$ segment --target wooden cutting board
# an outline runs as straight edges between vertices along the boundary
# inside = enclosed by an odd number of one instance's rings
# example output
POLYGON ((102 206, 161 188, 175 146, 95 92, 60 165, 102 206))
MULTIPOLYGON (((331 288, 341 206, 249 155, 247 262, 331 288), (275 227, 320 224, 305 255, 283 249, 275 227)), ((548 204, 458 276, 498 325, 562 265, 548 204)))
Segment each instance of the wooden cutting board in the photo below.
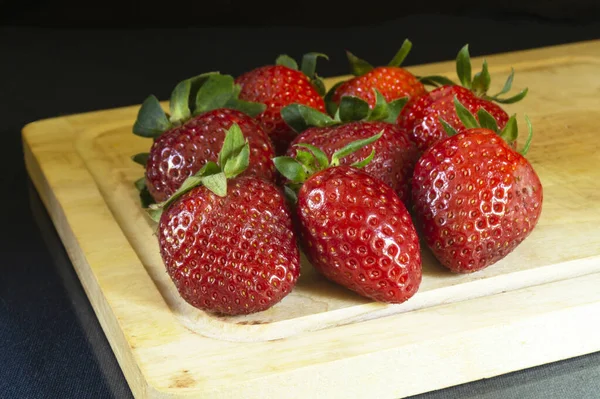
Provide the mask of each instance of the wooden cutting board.
MULTIPOLYGON (((300 280, 292 293, 270 310, 248 316, 216 317, 191 307, 180 298, 162 266, 153 224, 140 208, 134 182, 144 170, 130 160, 131 154, 148 150, 150 142, 130 133, 139 105, 32 122, 23 129, 26 166, 49 212, 134 394, 138 397, 278 398, 283 397, 402 397, 600 350, 596 328, 600 319, 600 153, 597 139, 600 123, 600 41, 595 41, 486 57, 492 74, 492 91, 499 89, 513 66, 516 71, 515 92, 527 85, 531 91, 523 102, 506 107, 510 113, 517 112, 521 126, 525 112, 534 124, 534 139, 528 156, 545 187, 542 217, 530 237, 509 256, 486 270, 470 275, 453 275, 440 266, 425 249, 421 290, 403 305, 375 304, 321 278, 305 260, 300 280)), ((408 68, 416 74, 455 74, 452 61, 408 68)), ((474 67, 481 65, 482 58, 473 59, 474 67)), ((328 79, 329 86, 340 79, 328 79)))

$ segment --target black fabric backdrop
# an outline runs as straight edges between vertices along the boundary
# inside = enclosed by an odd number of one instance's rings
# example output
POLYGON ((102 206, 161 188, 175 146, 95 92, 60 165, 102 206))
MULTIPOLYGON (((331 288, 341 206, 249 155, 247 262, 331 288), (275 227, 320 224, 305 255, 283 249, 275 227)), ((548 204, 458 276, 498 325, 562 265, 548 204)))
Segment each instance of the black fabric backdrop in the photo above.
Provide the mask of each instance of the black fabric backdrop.
MULTIPOLYGON (((505 6, 495 6, 495 12, 476 10, 463 15, 443 15, 438 7, 435 13, 399 16, 399 5, 386 12, 391 3, 377 3, 385 18, 360 19, 360 27, 354 25, 360 12, 352 8, 345 23, 327 23, 319 10, 308 6, 276 26, 197 26, 182 3, 150 7, 125 2, 119 7, 90 5, 88 12, 82 6, 66 12, 66 2, 44 3, 32 1, 0 2, 0 67, 0 176, 2 220, 0 229, 0 398, 119 398, 131 395, 93 312, 59 240, 25 173, 19 132, 24 124, 42 118, 140 103, 150 93, 166 99, 175 82, 203 71, 218 70, 236 75, 258 65, 271 62, 282 51, 296 57, 309 50, 328 53, 332 60, 318 64, 320 73, 325 76, 347 73, 343 50, 347 48, 376 64, 387 62, 406 36, 415 44, 406 65, 451 59, 465 42, 470 42, 472 55, 478 55, 600 38, 600 22, 595 18, 596 0, 563 2, 561 7, 531 7, 531 3, 517 2, 509 13, 505 6), (303 14, 312 15, 319 23, 301 24, 303 14), (164 28, 180 20, 183 28, 164 28)), ((600 354, 593 355, 422 396, 425 398, 483 397, 488 398, 536 397, 553 398, 589 398, 600 390, 600 354)), ((220 25, 228 9, 243 2, 222 2, 222 7, 192 8, 203 21, 215 19, 213 25, 220 25)), ((229 20, 242 19, 243 13, 235 11, 229 20)), ((273 21, 266 14, 261 22, 273 21)), ((332 2, 322 8, 332 8, 332 2)))

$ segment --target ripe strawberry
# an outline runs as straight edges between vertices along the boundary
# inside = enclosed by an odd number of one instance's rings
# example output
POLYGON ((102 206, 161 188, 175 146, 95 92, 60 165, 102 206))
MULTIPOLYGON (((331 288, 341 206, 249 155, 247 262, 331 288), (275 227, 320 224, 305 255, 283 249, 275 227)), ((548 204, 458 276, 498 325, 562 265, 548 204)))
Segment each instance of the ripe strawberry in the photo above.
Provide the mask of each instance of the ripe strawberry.
POLYGON ((300 134, 294 139, 287 152, 287 156, 294 157, 303 152, 300 145, 307 145, 318 147, 329 157, 352 142, 370 137, 380 132, 384 133, 380 139, 341 159, 341 165, 348 165, 371 156, 370 160, 362 170, 392 187, 404 203, 410 199, 409 191, 412 174, 418 155, 415 147, 406 134, 393 123, 404 101, 387 104, 380 93, 375 90, 378 100, 376 109, 370 109, 365 101, 357 97, 345 96, 340 107, 340 112, 335 119, 311 109, 294 104, 282 109, 282 115, 285 121, 300 134))
POLYGON ((239 125, 250 143, 251 152, 249 168, 243 173, 247 175, 257 175, 270 180, 274 178, 274 169, 271 159, 274 155, 274 150, 267 135, 260 126, 249 114, 256 114, 264 109, 263 105, 244 102, 237 99, 232 76, 209 74, 182 81, 175 89, 171 98, 171 117, 167 118, 156 98, 151 95, 142 105, 133 132, 144 137, 155 138, 149 154, 139 154, 134 159, 146 167, 145 178, 139 183, 142 188, 144 183, 152 200, 159 202, 164 201, 172 195, 188 177, 195 173, 209 161, 217 162, 217 154, 223 143, 225 131, 235 124, 239 125), (190 97, 197 100, 191 108, 188 104, 190 97))
POLYGON ((403 109, 398 119, 398 125, 409 133, 411 138, 421 152, 447 136, 438 118, 443 117, 446 122, 455 129, 461 129, 460 121, 454 109, 453 99, 456 97, 471 113, 477 114, 480 109, 484 109, 487 113, 493 117, 500 128, 504 127, 509 118, 508 114, 498 105, 493 102, 505 104, 517 102, 524 98, 527 93, 527 88, 511 98, 499 98, 511 89, 514 74, 514 70, 508 78, 502 90, 494 96, 487 95, 491 79, 488 71, 487 62, 484 61, 482 71, 471 77, 471 66, 470 57, 467 45, 462 48, 457 57, 457 73, 463 86, 456 85, 451 81, 440 76, 424 77, 422 81, 429 84, 443 84, 438 88, 433 90, 407 106, 403 109))
POLYGON ((424 86, 416 76, 400 66, 412 48, 412 44, 409 40, 405 40, 401 48, 387 66, 374 67, 367 62, 358 58, 348 51, 347 56, 352 72, 355 77, 337 84, 330 89, 326 97, 328 112, 333 115, 343 96, 351 95, 359 97, 367 101, 370 107, 375 107, 376 99, 373 89, 377 89, 388 102, 402 98, 415 99, 427 93, 424 86))
MULTIPOLYGON (((491 129, 471 126, 454 135, 441 140, 425 151, 415 167, 412 191, 415 210, 426 242, 440 262, 453 272, 466 273, 478 271, 495 263, 510 253, 529 235, 536 225, 541 213, 543 194, 540 179, 528 161, 507 143, 513 141, 518 134, 514 115, 500 134, 491 129)), ((528 119, 529 135, 522 154, 528 150, 531 138, 531 126, 528 119)), ((475 117, 470 115, 469 121, 475 121, 475 117)), ((459 114, 467 110, 458 108, 459 114)), ((472 124, 465 119, 466 125, 472 124)))
POLYGON ((325 111, 325 106, 323 98, 324 86, 315 73, 317 57, 323 57, 327 59, 327 55, 316 53, 308 53, 303 58, 301 70, 293 59, 284 55, 277 58, 276 65, 270 65, 259 67, 236 78, 235 82, 241 86, 239 97, 244 100, 266 104, 266 109, 256 117, 271 139, 278 155, 284 153, 295 136, 294 132, 289 128, 281 118, 280 111, 284 106, 294 103, 306 105, 320 111, 325 111))
POLYGON ((361 170, 355 165, 340 165, 340 158, 381 137, 381 133, 368 139, 355 142, 333 154, 330 165, 324 152, 312 147, 313 161, 306 157, 279 157, 274 159, 277 168, 292 182, 288 188, 288 195, 293 196, 292 188, 297 190, 296 216, 300 226, 302 247, 312 265, 328 279, 373 300, 391 303, 401 303, 413 296, 419 288, 422 275, 419 239, 407 209, 391 187, 361 170))
POLYGON ((299 252, 289 210, 280 189, 271 182, 256 176, 240 176, 248 163, 250 149, 238 125, 232 125, 225 138, 223 148, 219 155, 220 166, 211 161, 198 173, 187 179, 182 188, 164 203, 151 206, 151 216, 159 222, 158 237, 161 255, 168 273, 183 299, 197 308, 218 314, 233 315, 247 314, 268 309, 290 293, 300 275, 299 252))

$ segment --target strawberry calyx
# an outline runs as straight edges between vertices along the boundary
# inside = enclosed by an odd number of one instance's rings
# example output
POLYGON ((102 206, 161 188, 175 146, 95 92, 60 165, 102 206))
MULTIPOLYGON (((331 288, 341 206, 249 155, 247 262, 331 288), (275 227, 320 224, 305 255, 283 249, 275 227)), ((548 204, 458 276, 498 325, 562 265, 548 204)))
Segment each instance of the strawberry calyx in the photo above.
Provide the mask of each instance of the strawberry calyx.
POLYGON ((234 178, 246 170, 249 164, 250 149, 248 140, 244 138, 242 131, 238 124, 233 124, 226 132, 222 148, 218 156, 218 162, 208 162, 197 172, 187 178, 176 192, 165 201, 157 204, 150 204, 146 211, 153 220, 158 222, 163 211, 167 207, 181 196, 197 186, 203 185, 215 194, 224 198, 227 194, 227 180, 234 178))
POLYGON ((244 101, 238 98, 241 89, 239 85, 234 84, 234 78, 229 75, 223 75, 217 72, 209 72, 179 82, 172 91, 169 103, 169 113, 165 112, 156 96, 151 95, 146 98, 139 109, 136 121, 133 126, 133 133, 139 136, 154 139, 170 129, 181 125, 194 116, 219 108, 229 108, 238 110, 254 117, 264 111, 266 106, 260 103, 244 101))
MULTIPOLYGON (((365 74, 376 68, 368 62, 357 57, 349 51, 346 51, 346 53, 350 67, 351 73, 356 76, 360 76, 365 74)), ((412 42, 406 38, 401 47, 397 52, 393 58, 387 65, 391 67, 400 67, 412 48, 412 42)))
POLYGON ((359 97, 347 95, 342 97, 333 117, 328 114, 319 111, 311 107, 297 103, 291 104, 281 109, 281 115, 286 124, 292 128, 295 132, 300 133, 310 127, 324 127, 342 124, 355 121, 382 121, 394 124, 404 105, 408 102, 408 97, 401 98, 388 103, 380 92, 375 88, 373 88, 376 96, 376 105, 371 109, 366 101, 359 97))
POLYGON ((456 72, 462 86, 471 90, 478 96, 487 100, 503 104, 511 104, 522 100, 528 92, 528 87, 522 90, 514 96, 501 98, 501 96, 507 93, 511 90, 514 77, 514 69, 511 68, 511 72, 508 77, 501 91, 491 96, 487 94, 491 81, 491 77, 488 70, 488 64, 484 59, 481 71, 472 76, 471 63, 468 43, 459 51, 456 60, 456 72))
MULTIPOLYGON (((336 167, 340 165, 340 160, 349 155, 378 140, 383 134, 383 130, 377 134, 364 139, 353 141, 337 151, 333 153, 330 160, 322 150, 315 146, 305 143, 296 143, 295 147, 303 148, 296 150, 296 157, 285 156, 281 156, 273 158, 273 162, 276 168, 288 181, 284 186, 285 194, 292 203, 295 203, 297 199, 297 193, 304 182, 311 176, 316 173, 331 167, 336 167)), ((375 149, 373 148, 370 154, 365 158, 349 165, 358 168, 363 168, 371 162, 375 155, 375 149)))
MULTIPOLYGON (((355 76, 361 76, 366 74, 375 69, 373 65, 366 61, 357 57, 349 51, 346 51, 347 58, 349 63, 351 74, 355 76)), ((400 67, 411 50, 412 48, 412 42, 406 38, 401 47, 392 59, 387 65, 389 67, 400 67)), ((342 80, 333 85, 326 93, 324 99, 327 111, 331 115, 335 115, 338 108, 338 104, 332 100, 339 86, 347 82, 347 80, 342 80)))
MULTIPOLYGON (((523 99, 528 94, 528 87, 522 90, 514 96, 506 97, 501 97, 511 90, 514 77, 514 69, 511 67, 511 72, 507 78, 503 87, 499 92, 493 95, 489 95, 488 92, 491 82, 491 76, 488 69, 487 60, 484 59, 481 70, 472 76, 472 67, 468 43, 458 52, 456 59, 456 73, 461 85, 470 90, 476 95, 486 100, 502 104, 510 104, 515 103, 523 99)), ((418 77, 423 84, 436 87, 448 85, 456 85, 458 84, 446 77, 438 75, 418 77)))
MULTIPOLYGON (((487 111, 483 108, 480 108, 477 113, 477 117, 470 112, 455 96, 454 103, 457 115, 461 122, 467 129, 484 128, 492 131, 499 135, 506 143, 511 144, 518 138, 518 128, 515 113, 511 116, 502 130, 500 130, 494 117, 487 111)), ((529 116, 524 115, 528 128, 528 135, 524 147, 518 152, 524 156, 529 150, 533 134, 533 128, 529 116)), ((459 132, 441 117, 438 118, 447 134, 451 136, 455 135, 459 132)))
POLYGON ((322 79, 316 74, 316 64, 319 57, 329 60, 328 56, 326 54, 314 52, 310 52, 303 55, 300 67, 299 67, 297 62, 291 57, 285 54, 278 56, 275 63, 277 65, 281 65, 294 70, 298 70, 308 77, 313 86, 321 96, 325 95, 326 89, 322 79))
MULTIPOLYGON (((241 87, 235 84, 232 75, 223 75, 217 72, 208 72, 179 82, 171 93, 169 104, 169 113, 165 112, 156 96, 151 95, 146 98, 138 112, 137 118, 133 126, 133 133, 142 137, 156 139, 165 132, 176 127, 180 126, 193 117, 218 108, 228 108, 235 109, 248 115, 254 117, 267 109, 265 104, 245 101, 238 98, 241 87)), ((145 177, 141 177, 134 183, 139 193, 142 207, 146 208, 155 203, 146 186, 145 177)), ((149 156, 147 152, 132 155, 133 161, 145 167, 149 156)))

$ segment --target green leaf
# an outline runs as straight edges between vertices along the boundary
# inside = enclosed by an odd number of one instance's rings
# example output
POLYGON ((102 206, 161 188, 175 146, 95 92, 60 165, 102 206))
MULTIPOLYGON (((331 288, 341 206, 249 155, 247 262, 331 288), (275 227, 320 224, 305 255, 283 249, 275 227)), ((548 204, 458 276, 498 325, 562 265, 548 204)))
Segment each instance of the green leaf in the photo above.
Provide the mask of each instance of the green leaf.
POLYGON ((333 101, 333 98, 338 87, 344 83, 346 82, 344 81, 340 81, 330 88, 328 92, 326 94, 324 98, 325 106, 326 104, 326 109, 328 114, 333 117, 336 113, 338 109, 338 104, 333 101))
POLYGON ((283 107, 280 112, 283 119, 295 132, 300 133, 308 128, 312 126, 323 127, 335 124, 336 122, 329 116, 311 107, 301 104, 296 103, 283 107))
POLYGON ((177 199, 192 189, 202 184, 202 177, 192 175, 185 179, 181 186, 165 201, 161 203, 152 205, 149 207, 155 211, 161 211, 166 208, 177 199))
POLYGON ((301 150, 297 150, 296 152, 296 156, 295 158, 302 164, 306 167, 313 169, 315 169, 316 164, 316 160, 314 155, 310 152, 301 150))
POLYGON ((163 208, 153 208, 151 207, 147 209, 147 212, 151 219, 156 222, 158 223, 159 222, 163 212, 163 208))
POLYGON ((134 184, 137 190, 140 191, 141 191, 146 188, 146 181, 145 177, 142 177, 135 181, 134 184))
POLYGON ((286 198, 290 204, 294 205, 297 203, 298 199, 296 191, 287 185, 285 185, 284 188, 284 194, 286 198))
POLYGON ((248 141, 246 142, 239 152, 239 153, 232 157, 228 159, 224 165, 223 170, 227 178, 233 178, 237 176, 246 170, 249 164, 250 149, 248 141))
POLYGON ((382 130, 381 132, 368 138, 354 141, 337 151, 332 155, 331 166, 338 166, 341 159, 371 144, 377 140, 383 135, 384 131, 382 130))
POLYGON ((457 114, 458 117, 463 124, 467 128, 476 128, 480 127, 479 123, 473 114, 460 102, 456 96, 454 98, 454 102, 457 114))
POLYGON ((139 193, 140 200, 142 208, 143 208, 147 209, 150 205, 155 203, 155 202, 149 191, 145 186, 139 193))
POLYGON ((513 142, 518 136, 518 128, 516 120, 516 115, 512 115, 507 122, 504 128, 500 133, 499 136, 509 144, 513 142))
POLYGON ((196 96, 194 114, 200 114, 212 110, 224 107, 227 102, 231 99, 234 92, 234 80, 232 76, 228 75, 215 74, 208 77, 198 90, 196 96))
POLYGON ((498 127, 497 122, 493 116, 486 110, 484 108, 480 108, 477 113, 478 119, 481 126, 481 127, 489 129, 495 132, 498 132, 498 127))
POLYGON ((276 60, 276 65, 281 65, 289 68, 294 70, 298 70, 298 65, 296 61, 292 58, 285 54, 281 54, 276 60))
POLYGON ((508 98, 503 98, 492 97, 491 99, 496 102, 503 104, 510 104, 515 103, 521 100, 526 96, 528 92, 528 88, 525 88, 520 92, 516 95, 508 98))
POLYGON ((364 100, 358 97, 352 96, 343 96, 340 101, 339 112, 340 120, 343 122, 357 121, 366 119, 370 113, 370 109, 368 103, 364 100))
POLYGON ((365 74, 369 72, 375 68, 365 60, 360 59, 350 52, 346 50, 346 53, 352 74, 356 76, 360 76, 365 74))
POLYGON ((449 136, 453 136, 457 134, 458 133, 456 129, 443 119, 444 118, 439 117, 439 119, 438 119, 444 129, 448 135, 449 136))
POLYGON ((306 178, 306 174, 303 166, 300 162, 293 158, 288 156, 281 156, 273 158, 273 162, 277 170, 285 177, 289 180, 293 182, 300 183, 304 182, 306 178))
POLYGON ((202 177, 201 180, 202 183, 205 187, 218 196, 225 197, 227 193, 227 179, 225 173, 221 172, 219 173, 210 175, 202 177))
POLYGON ((376 105, 372 110, 369 116, 369 120, 374 121, 382 120, 388 117, 389 113, 387 101, 377 88, 373 88, 376 98, 376 105))
POLYGON ((406 104, 409 100, 409 97, 403 97, 388 103, 387 105, 388 111, 388 117, 382 120, 386 122, 395 124, 402 110, 406 104))
POLYGON ((491 82, 491 78, 488 69, 488 65, 485 59, 483 63, 482 71, 475 74, 472 84, 472 88, 476 95, 482 96, 486 94, 489 88, 491 82))
POLYGON ((220 166, 223 167, 231 157, 237 155, 245 144, 244 136, 242 131, 238 124, 234 123, 230 127, 226 132, 222 146, 218 156, 218 161, 220 166))
POLYGON ((329 165, 329 160, 327 156, 322 150, 315 146, 307 143, 296 143, 295 146, 308 149, 311 151, 315 158, 318 164, 319 168, 320 169, 324 169, 328 167, 329 165))
POLYGON ((327 60, 329 60, 328 56, 321 53, 311 52, 304 55, 301 64, 301 71, 308 77, 312 80, 315 78, 317 60, 319 56, 327 60))
POLYGON ((341 124, 340 112, 340 108, 338 107, 335 114, 334 119, 334 120, 340 122, 341 124))
POLYGON ((190 118, 192 111, 190 108, 190 103, 197 90, 208 76, 213 74, 217 74, 217 72, 208 72, 179 82, 171 93, 170 102, 170 123, 180 123, 190 118))
POLYGON ((132 160, 136 163, 140 164, 140 165, 145 167, 147 163, 147 161, 149 157, 149 153, 138 153, 132 157, 132 160))
POLYGON ((244 113, 253 118, 254 118, 265 111, 267 107, 265 104, 257 102, 252 102, 239 99, 238 96, 242 86, 234 85, 234 90, 230 98, 223 107, 227 108, 234 109, 244 113))
POLYGON ((407 39, 406 38, 401 47, 398 51, 394 57, 388 64, 388 66, 400 67, 404 60, 411 50, 412 46, 412 43, 407 39))
POLYGON ((459 79, 463 86, 467 88, 471 89, 472 77, 470 56, 467 43, 460 51, 457 56, 456 63, 456 71, 459 79))
POLYGON ((531 122, 528 116, 526 115, 525 114, 525 118, 528 128, 528 136, 527 138, 524 146, 520 152, 523 156, 526 155, 530 147, 532 139, 533 134, 533 130, 531 122))
POLYGON ((503 87, 502 90, 492 97, 497 97, 510 91, 511 90, 514 77, 514 68, 511 68, 511 72, 507 78, 503 87))
POLYGON ((450 79, 444 76, 438 75, 429 75, 431 76, 417 77, 424 85, 427 85, 436 87, 448 85, 456 85, 456 83, 450 79))
POLYGON ((194 176, 199 177, 207 176, 213 174, 215 174, 221 172, 221 167, 216 163, 212 161, 208 161, 208 162, 204 164, 200 170, 194 174, 194 176))
POLYGON ((361 169, 368 165, 373 159, 375 155, 376 151, 375 148, 373 148, 370 154, 364 159, 363 160, 352 163, 351 166, 361 169))
POLYGON ((324 96, 326 93, 326 88, 324 82, 319 78, 315 74, 315 78, 311 81, 312 86, 313 86, 320 96, 324 96))
POLYGON ((133 133, 142 137, 155 138, 161 135, 161 134, 172 127, 164 111, 161 106, 159 100, 153 95, 151 95, 145 99, 138 113, 137 118, 133 126, 133 133))
POLYGON ((146 184, 145 177, 143 177, 137 180, 136 180, 134 184, 136 188, 139 192, 139 196, 142 208, 148 208, 151 204, 156 203, 148 190, 146 184))

